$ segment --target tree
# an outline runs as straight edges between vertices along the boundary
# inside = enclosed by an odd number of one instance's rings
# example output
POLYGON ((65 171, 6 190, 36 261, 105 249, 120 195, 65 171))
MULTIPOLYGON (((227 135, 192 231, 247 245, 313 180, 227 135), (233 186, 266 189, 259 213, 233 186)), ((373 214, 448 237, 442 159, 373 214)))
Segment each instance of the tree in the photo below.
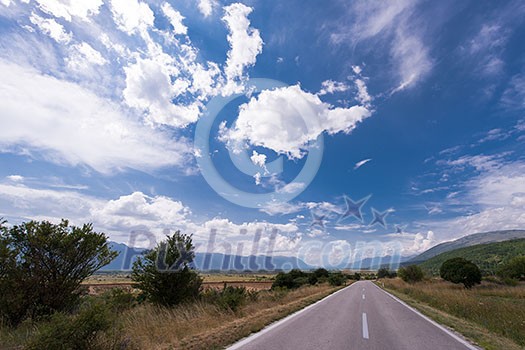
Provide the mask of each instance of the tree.
POLYGON ((377 273, 377 278, 392 278, 396 277, 396 273, 394 271, 390 271, 388 268, 384 267, 385 268, 380 268, 377 273))
POLYGON ((465 288, 469 289, 475 285, 481 283, 481 272, 477 265, 476 265, 470 261, 460 257, 456 257, 448 260, 443 263, 440 269, 440 275, 443 279, 457 284, 462 283, 464 284, 465 288))
POLYGON ((328 278, 328 281, 331 286, 340 286, 344 284, 346 280, 346 277, 340 272, 332 272, 328 278))
POLYGON ((505 278, 520 280, 525 280, 525 256, 517 256, 501 266, 497 271, 498 276, 505 278))
POLYGON ((420 267, 416 265, 409 265, 411 266, 403 267, 399 268, 397 275, 402 278, 405 282, 411 283, 418 282, 422 280, 424 276, 424 274, 420 267))
POLYGON ((83 280, 104 266, 110 263, 118 254, 110 249, 105 234, 93 232, 92 224, 86 224, 81 227, 70 226, 66 219, 57 225, 46 221, 39 222, 33 221, 9 228, 4 226, 5 222, 0 223, 0 316, 10 324, 15 325, 22 321, 25 317, 35 317, 49 315, 57 311, 66 311, 77 305, 80 294, 80 285, 83 280))
POLYGON ((202 283, 202 281, 197 272, 192 269, 191 264, 195 256, 191 235, 186 235, 177 231, 171 236, 167 236, 167 239, 158 244, 156 248, 147 252, 134 263, 132 270, 132 280, 137 283, 137 287, 142 290, 143 295, 151 302, 168 306, 175 305, 188 300, 195 299, 199 296, 202 283))

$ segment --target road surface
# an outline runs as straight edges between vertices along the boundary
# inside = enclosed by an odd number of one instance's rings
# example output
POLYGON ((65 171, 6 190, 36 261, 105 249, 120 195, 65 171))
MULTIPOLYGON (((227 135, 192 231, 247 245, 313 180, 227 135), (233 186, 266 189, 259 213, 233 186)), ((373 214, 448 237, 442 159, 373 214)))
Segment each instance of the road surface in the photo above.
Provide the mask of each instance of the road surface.
POLYGON ((370 281, 359 281, 298 313, 278 322, 263 330, 233 345, 228 349, 259 350, 295 350, 335 350, 339 349, 402 350, 458 350, 477 349, 462 338, 431 321, 381 289, 370 281))

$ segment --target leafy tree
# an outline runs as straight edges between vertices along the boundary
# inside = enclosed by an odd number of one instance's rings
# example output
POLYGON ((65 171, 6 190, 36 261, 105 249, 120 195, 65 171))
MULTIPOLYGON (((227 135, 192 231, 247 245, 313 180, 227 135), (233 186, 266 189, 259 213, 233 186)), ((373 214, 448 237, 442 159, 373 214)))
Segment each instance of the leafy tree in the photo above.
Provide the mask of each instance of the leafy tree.
POLYGON ((443 279, 457 284, 459 283, 463 283, 465 287, 469 289, 476 284, 480 284, 482 276, 478 266, 470 261, 463 258, 458 257, 447 260, 443 263, 440 269, 440 275, 443 279))
POLYGON ((110 249, 105 234, 93 232, 92 224, 86 224, 81 227, 69 226, 68 220, 63 220, 58 225, 45 221, 40 222, 32 221, 10 228, 4 227, 5 221, 0 224, 0 317, 12 325, 16 325, 26 317, 36 317, 70 309, 76 305, 79 299, 81 282, 100 268, 110 263, 119 254, 110 249))
POLYGON ((359 281, 361 278, 361 274, 357 272, 355 272, 353 276, 353 279, 357 281, 359 281))
POLYGON ((148 251, 134 263, 132 270, 132 280, 137 283, 137 287, 142 290, 144 296, 150 301, 155 303, 169 306, 178 304, 185 301, 197 298, 200 292, 202 281, 197 272, 191 268, 191 264, 195 256, 191 235, 186 235, 177 231, 171 236, 167 236, 167 239, 161 242, 155 249, 148 251))
POLYGON ((408 266, 399 268, 397 275, 402 278, 405 282, 412 283, 418 282, 422 280, 424 276, 424 274, 420 267, 416 265, 412 265, 408 266))
POLYGON ((323 268, 319 268, 313 271, 313 275, 319 279, 320 278, 328 278, 330 274, 329 271, 323 268))
POLYGON ((333 286, 341 286, 346 281, 346 277, 340 272, 334 272, 333 274, 332 272, 328 278, 328 280, 329 284, 333 286))
POLYGON ((525 280, 525 256, 519 256, 512 259, 508 262, 500 267, 497 272, 498 276, 503 278, 521 280, 525 280))
POLYGON ((394 271, 390 271, 388 268, 384 267, 385 268, 380 268, 377 273, 377 278, 392 278, 396 277, 396 273, 394 271))

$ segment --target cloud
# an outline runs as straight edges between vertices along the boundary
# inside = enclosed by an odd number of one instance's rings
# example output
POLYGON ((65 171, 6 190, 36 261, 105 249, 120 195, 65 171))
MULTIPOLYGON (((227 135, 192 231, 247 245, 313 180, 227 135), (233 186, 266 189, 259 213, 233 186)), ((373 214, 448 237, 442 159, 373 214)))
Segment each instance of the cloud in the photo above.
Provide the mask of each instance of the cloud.
POLYGON ((424 227, 430 228, 438 234, 441 239, 453 239, 469 234, 498 230, 519 229, 525 227, 524 199, 525 195, 525 162, 518 160, 507 160, 508 152, 489 156, 484 155, 470 156, 463 156, 458 159, 441 164, 452 167, 453 171, 468 178, 459 180, 456 187, 460 190, 446 196, 439 207, 444 211, 456 211, 458 204, 461 208, 460 215, 455 217, 423 222, 424 227), (469 172, 469 168, 474 169, 475 173, 469 172))
POLYGON ((150 197, 141 192, 135 192, 129 195, 122 196, 115 200, 110 200, 102 206, 91 210, 91 216, 96 219, 98 223, 104 227, 113 228, 122 231, 130 231, 138 229, 148 229, 162 227, 170 228, 174 225, 178 225, 192 212, 179 201, 175 201, 167 197, 161 196, 150 197))
POLYGON ((525 74, 518 74, 513 76, 508 84, 501 97, 500 103, 508 110, 521 110, 525 109, 525 74))
POLYGON ((32 23, 38 27, 40 31, 49 36, 57 42, 66 44, 70 42, 72 38, 72 33, 68 33, 62 25, 58 23, 53 19, 46 19, 39 16, 34 13, 33 12, 30 18, 31 23, 32 23))
POLYGON ((365 159, 360 161, 355 164, 354 169, 355 170, 359 169, 361 167, 372 160, 373 159, 365 159))
POLYGON ((321 101, 318 96, 304 91, 297 85, 287 87, 263 91, 257 98, 253 97, 248 103, 242 105, 234 127, 228 130, 224 130, 220 140, 226 141, 232 149, 237 149, 246 142, 253 146, 261 146, 272 150, 280 154, 285 154, 292 158, 303 158, 309 142, 316 140, 319 135, 325 131, 330 134, 335 134, 341 132, 348 134, 363 120, 372 114, 365 107, 355 106, 348 108, 334 107, 321 101))
POLYGON ((161 8, 163 12, 170 21, 174 29, 174 33, 177 34, 187 34, 187 28, 182 22, 184 18, 180 13, 174 9, 173 8, 169 3, 166 2, 162 4, 161 8))
POLYGON ((183 127, 196 121, 200 114, 199 103, 196 102, 189 105, 178 105, 171 102, 177 96, 182 94, 188 88, 190 83, 183 80, 177 80, 173 85, 171 76, 179 73, 173 65, 168 55, 163 55, 155 60, 147 58, 143 59, 139 58, 136 63, 132 64, 124 68, 126 76, 126 87, 123 92, 124 100, 128 106, 146 111, 148 120, 153 123, 164 124, 179 127, 183 127))
MULTIPOLYGON (((335 27, 330 36, 331 43, 338 45, 345 43, 354 46, 360 42, 375 40, 385 43, 396 66, 395 75, 398 83, 391 93, 398 92, 414 85, 426 76, 432 68, 432 61, 427 47, 423 41, 423 33, 417 25, 420 21, 415 15, 416 0, 402 0, 404 1, 384 2, 356 1, 347 7, 347 15, 342 22, 335 22, 335 27)), ((357 66, 358 73, 354 71, 357 75, 362 69, 357 66)))
POLYGON ((358 92, 357 96, 357 100, 364 106, 369 107, 372 100, 372 98, 368 93, 367 87, 363 79, 356 79, 355 82, 358 92))
POLYGON ((250 27, 250 22, 248 16, 253 9, 240 3, 235 3, 224 8, 225 13, 222 19, 225 22, 229 32, 227 39, 230 45, 230 49, 227 54, 227 58, 225 72, 228 81, 232 81, 243 76, 244 69, 255 64, 256 58, 262 51, 263 41, 258 30, 250 27))
POLYGON ((150 7, 146 3, 135 0, 110 0, 111 10, 113 17, 113 19, 118 28, 129 35, 131 35, 145 30, 153 25, 154 21, 154 14, 150 7))
POLYGON ((10 176, 5 177, 9 180, 13 182, 22 182, 24 181, 24 177, 20 175, 8 175, 10 176))
POLYGON ((4 91, 4 95, 0 102, 0 119, 3 126, 0 130, 0 149, 4 152, 17 152, 21 150, 35 157, 41 157, 54 163, 74 165, 86 165, 100 172, 106 173, 125 168, 133 168, 147 171, 167 166, 183 165, 190 151, 185 143, 175 140, 162 132, 153 130, 136 121, 116 105, 73 83, 65 82, 49 76, 41 74, 32 69, 0 60, 0 71, 2 75, 0 89, 4 91))
POLYGON ((216 0, 198 0, 198 8, 201 13, 204 17, 209 17, 213 12, 214 8, 218 6, 218 4, 216 0))
POLYGON ((265 167, 267 156, 263 154, 261 154, 257 153, 254 149, 252 156, 250 158, 253 163, 261 167, 265 167))
POLYGON ((95 50, 92 46, 85 42, 81 42, 83 43, 72 45, 70 48, 71 53, 69 57, 65 59, 67 65, 70 70, 82 74, 89 74, 91 66, 102 66, 108 63, 108 62, 102 55, 99 51, 95 50))
POLYGON ((84 21, 89 21, 90 17, 97 15, 103 3, 103 0, 84 0, 80 1, 74 0, 36 0, 41 10, 56 17, 60 17, 70 22, 71 22, 74 16, 84 21))
POLYGON ((318 93, 319 96, 336 93, 337 92, 343 92, 348 90, 349 88, 350 87, 343 82, 339 82, 330 80, 326 80, 321 83, 322 88, 318 93))

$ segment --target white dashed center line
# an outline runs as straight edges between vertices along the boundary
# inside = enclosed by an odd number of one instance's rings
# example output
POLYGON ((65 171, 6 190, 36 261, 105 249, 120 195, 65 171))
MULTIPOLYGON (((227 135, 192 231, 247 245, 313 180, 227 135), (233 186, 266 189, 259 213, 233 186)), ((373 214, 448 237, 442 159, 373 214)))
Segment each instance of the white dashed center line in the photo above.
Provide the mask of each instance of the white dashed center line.
POLYGON ((363 338, 365 339, 369 339, 368 326, 367 321, 367 317, 366 313, 363 313, 362 316, 362 320, 363 334, 363 338))

